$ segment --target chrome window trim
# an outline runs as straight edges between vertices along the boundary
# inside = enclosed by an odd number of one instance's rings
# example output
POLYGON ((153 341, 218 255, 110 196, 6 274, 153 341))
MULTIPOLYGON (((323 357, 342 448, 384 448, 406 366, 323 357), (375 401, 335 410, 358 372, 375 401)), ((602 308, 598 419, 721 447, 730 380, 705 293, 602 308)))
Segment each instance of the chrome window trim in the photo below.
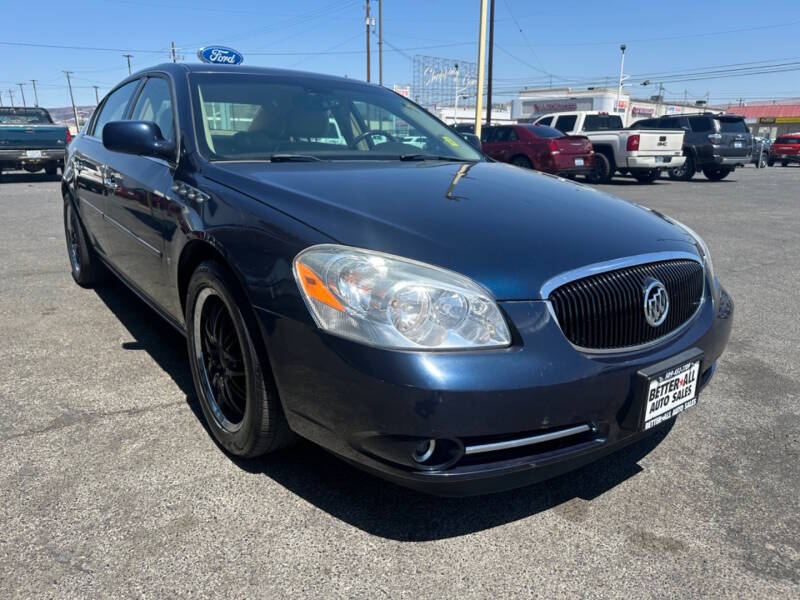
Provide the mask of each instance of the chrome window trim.
POLYGON ((709 296, 707 289, 712 283, 708 281, 708 276, 703 259, 698 254, 678 251, 649 253, 620 258, 589 265, 562 273, 546 281, 541 288, 541 296, 547 307, 549 314, 556 324, 567 342, 576 350, 584 354, 605 355, 625 354, 643 351, 678 336, 683 332, 695 321, 709 296), (550 293, 561 286, 576 280, 619 269, 657 262, 661 262, 676 259, 692 260, 700 264, 703 270, 704 278, 703 292, 696 311, 682 324, 674 330, 657 339, 639 345, 605 349, 587 348, 572 343, 564 334, 549 297, 550 293))

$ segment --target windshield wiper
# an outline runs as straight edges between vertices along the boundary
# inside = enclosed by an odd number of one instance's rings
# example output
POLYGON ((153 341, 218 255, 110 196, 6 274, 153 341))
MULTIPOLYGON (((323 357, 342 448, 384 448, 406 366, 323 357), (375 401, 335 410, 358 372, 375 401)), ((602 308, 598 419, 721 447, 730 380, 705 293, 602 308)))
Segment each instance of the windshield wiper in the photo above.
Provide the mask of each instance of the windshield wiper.
POLYGON ((458 162, 477 162, 469 159, 448 156, 425 154, 420 153, 418 154, 404 154, 399 156, 399 160, 404 161, 419 161, 432 160, 458 162))
POLYGON ((324 160, 311 155, 284 153, 277 153, 271 155, 268 159, 272 162, 321 162, 324 160))

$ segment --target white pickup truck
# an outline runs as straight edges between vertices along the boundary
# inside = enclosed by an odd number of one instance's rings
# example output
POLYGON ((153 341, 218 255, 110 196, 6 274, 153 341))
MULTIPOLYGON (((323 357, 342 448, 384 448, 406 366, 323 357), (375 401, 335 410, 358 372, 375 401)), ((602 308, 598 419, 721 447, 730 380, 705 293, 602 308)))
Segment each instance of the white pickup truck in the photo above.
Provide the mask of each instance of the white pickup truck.
POLYGON ((616 172, 623 174, 629 173, 640 182, 649 183, 657 179, 661 170, 679 167, 686 161, 683 155, 684 130, 625 130, 620 116, 594 111, 579 111, 548 114, 535 119, 534 124, 553 127, 568 135, 582 135, 590 138, 595 154, 595 171, 589 180, 600 183, 608 182, 616 172))

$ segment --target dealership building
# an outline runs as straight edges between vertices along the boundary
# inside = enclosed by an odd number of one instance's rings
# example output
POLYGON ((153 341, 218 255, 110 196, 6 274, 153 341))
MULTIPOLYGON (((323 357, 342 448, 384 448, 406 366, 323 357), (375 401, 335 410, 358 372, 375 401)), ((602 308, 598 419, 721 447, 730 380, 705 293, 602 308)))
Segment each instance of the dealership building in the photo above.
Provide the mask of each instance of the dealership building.
POLYGON ((783 134, 800 132, 800 98, 790 102, 779 103, 775 101, 771 102, 749 103, 742 105, 731 105, 725 108, 726 112, 744 116, 747 123, 752 133, 773 139, 783 134))
POLYGON ((640 99, 632 98, 629 92, 624 91, 618 100, 616 88, 596 88, 576 89, 568 88, 549 88, 527 89, 520 92, 518 97, 511 100, 511 119, 523 121, 531 121, 542 115, 555 112, 586 111, 597 111, 620 115, 626 126, 640 119, 649 118, 670 114, 690 113, 708 109, 704 104, 665 102, 662 98, 640 99))

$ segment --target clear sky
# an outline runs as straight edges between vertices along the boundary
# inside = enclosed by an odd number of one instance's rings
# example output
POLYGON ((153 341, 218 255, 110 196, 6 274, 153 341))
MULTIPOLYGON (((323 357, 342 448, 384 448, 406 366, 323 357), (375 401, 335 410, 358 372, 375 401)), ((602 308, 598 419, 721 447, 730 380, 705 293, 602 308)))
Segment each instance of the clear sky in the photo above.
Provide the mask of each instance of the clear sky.
MULTIPOLYGON (((655 95, 659 80, 664 80, 667 99, 700 98, 709 93, 712 103, 800 95, 800 0, 725 0, 673 0, 667 3, 649 2, 495 0, 495 88, 506 97, 523 85, 536 86, 573 82, 575 87, 615 82, 619 71, 619 43, 627 43, 625 72, 632 76, 634 96, 655 95), (775 72, 739 77, 742 68, 775 72), (689 73, 709 71, 726 77, 709 79, 689 73), (647 89, 639 85, 644 77, 654 82, 647 89)), ((245 54, 246 64, 300 69, 365 79, 364 0, 306 0, 302 2, 255 0, 228 2, 201 0, 93 0, 24 2, 0 0, 1 30, 0 98, 7 105, 9 87, 20 101, 18 82, 25 82, 26 99, 32 101, 31 79, 38 79, 40 105, 52 107, 70 104, 63 70, 72 70, 77 104, 94 104, 93 84, 99 86, 101 96, 128 73, 122 51, 132 53, 134 70, 168 60, 168 44, 174 40, 184 60, 195 62, 198 47, 212 42, 233 47, 245 54), (97 50, 20 46, 15 43, 106 48, 97 50)), ((475 62, 477 58, 479 0, 383 0, 384 84, 412 82, 412 57, 417 53, 475 62)), ((373 81, 377 81, 377 36, 372 39, 373 81)), ((377 0, 371 0, 372 14, 377 17, 377 0)))

